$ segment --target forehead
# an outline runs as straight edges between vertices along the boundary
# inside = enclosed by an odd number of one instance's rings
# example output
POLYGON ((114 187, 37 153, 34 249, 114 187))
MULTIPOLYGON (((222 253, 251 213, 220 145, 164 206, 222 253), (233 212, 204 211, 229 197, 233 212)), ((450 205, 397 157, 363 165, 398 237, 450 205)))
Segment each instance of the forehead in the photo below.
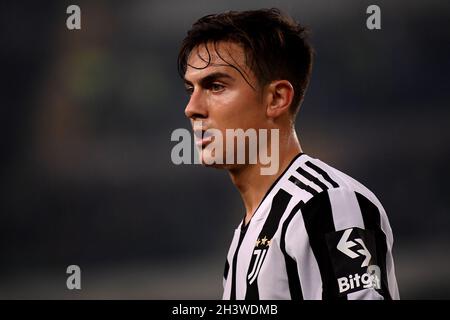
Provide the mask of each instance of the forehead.
POLYGON ((219 42, 215 44, 209 43, 200 45, 193 48, 188 57, 185 75, 185 80, 194 80, 198 77, 202 77, 212 72, 222 71, 237 77, 240 73, 231 66, 238 68, 247 78, 251 73, 246 62, 245 50, 238 44, 230 42, 219 42))

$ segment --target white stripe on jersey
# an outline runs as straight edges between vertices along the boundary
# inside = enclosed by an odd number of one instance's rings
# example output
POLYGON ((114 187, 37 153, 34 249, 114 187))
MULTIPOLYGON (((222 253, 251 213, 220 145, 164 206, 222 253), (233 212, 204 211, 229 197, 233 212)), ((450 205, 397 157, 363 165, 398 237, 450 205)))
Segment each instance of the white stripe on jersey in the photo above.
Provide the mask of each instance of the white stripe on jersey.
POLYGON ((308 236, 305 227, 302 215, 300 214, 296 214, 289 225, 286 235, 286 250, 289 255, 296 257, 297 265, 297 271, 299 275, 301 286, 303 293, 303 298, 306 300, 317 300, 322 298, 322 280, 318 264, 308 240, 308 236))
MULTIPOLYGON (((324 163, 305 154, 297 156, 268 192, 243 233, 242 222, 236 230, 227 257, 227 271, 224 276, 224 299, 312 299, 333 298, 360 299, 399 298, 392 256, 393 235, 386 214, 381 204, 372 192, 354 179, 324 163), (339 293, 337 289, 337 281, 331 268, 331 252, 337 251, 324 239, 348 228, 360 228, 360 232, 373 232, 376 236, 376 252, 371 252, 372 258, 375 257, 378 264, 382 263, 382 286, 381 290, 352 288, 349 293, 339 293), (363 223, 367 219, 369 227, 363 223)), ((354 239, 355 252, 364 252, 356 248, 361 239, 354 239)), ((344 255, 342 259, 347 259, 352 267, 357 263, 344 255)))
POLYGON ((328 191, 330 199, 332 210, 333 219, 336 230, 342 230, 354 227, 359 227, 364 229, 364 224, 361 213, 359 205, 354 192, 352 192, 346 189, 332 189, 328 191))

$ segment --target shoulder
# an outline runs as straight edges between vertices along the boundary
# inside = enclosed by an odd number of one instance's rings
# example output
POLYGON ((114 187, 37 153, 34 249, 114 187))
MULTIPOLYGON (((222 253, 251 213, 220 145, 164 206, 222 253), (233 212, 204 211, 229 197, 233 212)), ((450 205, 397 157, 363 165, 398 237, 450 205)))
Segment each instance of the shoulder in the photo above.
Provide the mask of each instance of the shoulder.
POLYGON ((385 212, 381 204, 373 193, 367 188, 356 180, 319 160, 305 157, 305 161, 298 166, 312 175, 315 179, 298 176, 303 182, 303 190, 310 191, 309 196, 303 196, 307 193, 299 190, 295 196, 298 202, 284 221, 280 239, 281 246, 285 253, 298 262, 301 272, 308 274, 314 271, 320 274, 323 291, 322 297, 332 297, 338 295, 355 292, 363 288, 361 283, 354 284, 355 288, 347 287, 343 280, 354 277, 367 277, 367 267, 377 267, 381 268, 383 284, 377 285, 376 291, 369 291, 376 297, 389 297, 387 275, 392 266, 392 261, 385 257, 391 257, 392 240, 392 232, 385 212), (318 181, 322 183, 322 188, 318 188, 318 181), (306 170, 307 166, 313 170, 306 170))
POLYGON ((354 205, 356 200, 362 202, 366 200, 383 210, 381 203, 372 191, 356 179, 319 159, 303 154, 293 165, 289 175, 288 182, 283 185, 293 194, 312 210, 319 205, 325 206, 330 203, 334 206, 344 203, 354 205))
POLYGON ((379 201, 374 197, 372 193, 363 192, 345 187, 339 187, 337 188, 331 188, 318 193, 311 197, 306 202, 300 201, 294 208, 291 213, 291 218, 287 230, 294 230, 300 227, 306 229, 308 234, 322 234, 351 228, 372 229, 380 229, 387 219, 384 209, 379 201))
POLYGON ((310 236, 330 233, 351 228, 370 229, 383 229, 388 236, 391 232, 384 208, 373 192, 355 179, 320 160, 303 154, 293 165, 288 180, 284 185, 299 203, 291 211, 284 222, 283 235, 287 233, 305 234, 310 236))

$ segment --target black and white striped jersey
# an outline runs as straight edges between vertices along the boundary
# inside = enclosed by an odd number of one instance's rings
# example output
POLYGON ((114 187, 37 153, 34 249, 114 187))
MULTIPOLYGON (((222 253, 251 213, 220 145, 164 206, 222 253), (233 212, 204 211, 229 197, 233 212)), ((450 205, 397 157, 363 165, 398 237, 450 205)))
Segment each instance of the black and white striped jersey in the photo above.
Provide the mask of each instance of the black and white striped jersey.
POLYGON ((249 223, 245 226, 241 223, 235 231, 225 265, 223 299, 239 299, 399 299, 392 254, 393 235, 386 213, 380 202, 372 192, 356 180, 321 161, 302 153, 294 158, 286 170, 274 183, 262 201, 249 223))

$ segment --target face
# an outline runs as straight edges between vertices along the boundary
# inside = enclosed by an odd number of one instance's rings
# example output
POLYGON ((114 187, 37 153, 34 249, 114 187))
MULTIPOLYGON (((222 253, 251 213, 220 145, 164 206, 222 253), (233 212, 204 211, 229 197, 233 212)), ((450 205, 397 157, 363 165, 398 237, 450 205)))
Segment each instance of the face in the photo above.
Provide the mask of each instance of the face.
MULTIPOLYGON (((188 59, 188 65, 185 75, 185 85, 190 98, 185 110, 185 114, 191 121, 195 134, 197 147, 205 149, 216 138, 208 136, 201 138, 200 133, 206 130, 214 129, 219 130, 223 138, 224 146, 226 146, 226 129, 241 129, 245 131, 250 128, 260 129, 266 127, 265 103, 257 81, 251 70, 246 66, 244 50, 237 44, 226 42, 219 42, 216 46, 219 56, 212 45, 208 45, 208 49, 203 45, 193 49, 188 59), (237 70, 233 66, 237 67, 243 75, 237 70), (210 63, 208 64, 209 59, 208 51, 210 55, 210 63)), ((222 165, 215 163, 214 166, 230 168, 237 165, 230 164, 222 165)), ((205 165, 205 157, 212 156, 207 153, 202 153, 202 160, 205 165)), ((226 159, 226 148, 223 147, 223 159, 226 159)))

